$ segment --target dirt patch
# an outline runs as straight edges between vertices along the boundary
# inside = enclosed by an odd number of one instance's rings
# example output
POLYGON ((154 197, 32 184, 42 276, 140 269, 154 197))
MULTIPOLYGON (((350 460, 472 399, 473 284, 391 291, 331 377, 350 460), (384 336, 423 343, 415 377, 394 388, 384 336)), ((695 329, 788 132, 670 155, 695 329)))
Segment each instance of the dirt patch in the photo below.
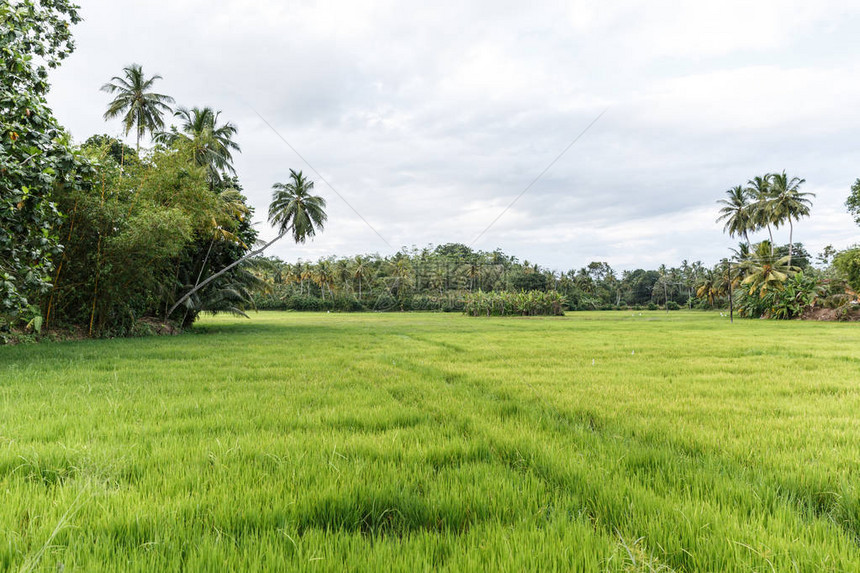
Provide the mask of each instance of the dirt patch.
POLYGON ((183 333, 182 329, 171 323, 162 321, 154 318, 145 317, 145 318, 138 319, 135 325, 135 330, 143 329, 149 331, 143 333, 144 335, 148 334, 159 335, 177 335, 183 333))
POLYGON ((853 304, 854 308, 834 308, 812 307, 806 309, 800 317, 803 320, 830 321, 860 321, 860 308, 856 308, 858 306, 853 304))

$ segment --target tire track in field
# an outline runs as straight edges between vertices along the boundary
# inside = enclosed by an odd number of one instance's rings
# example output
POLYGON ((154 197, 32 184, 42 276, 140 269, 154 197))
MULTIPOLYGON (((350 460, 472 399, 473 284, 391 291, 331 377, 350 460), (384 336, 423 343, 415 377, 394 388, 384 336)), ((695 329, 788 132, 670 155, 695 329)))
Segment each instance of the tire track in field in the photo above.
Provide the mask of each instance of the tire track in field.
MULTIPOLYGON (((752 510, 757 511, 765 520, 767 515, 774 519, 778 505, 761 500, 769 497, 790 508, 801 523, 820 518, 839 527, 857 547, 860 530, 857 520, 845 519, 847 513, 834 496, 815 496, 768 476, 767 468, 742 466, 737 461, 697 445, 647 433, 634 433, 609 426, 604 418, 589 410, 567 411, 549 403, 530 383, 519 381, 533 390, 534 396, 530 399, 491 389, 488 383, 468 374, 413 361, 401 355, 398 366, 409 370, 425 379, 442 382, 462 389, 477 402, 496 403, 500 418, 535 425, 569 442, 572 437, 592 436, 587 445, 600 452, 620 442, 625 453, 614 465, 610 459, 604 470, 634 477, 638 486, 614 496, 607 493, 606 481, 596 483, 586 475, 567 475, 543 455, 540 444, 517 442, 510 439, 511 432, 498 439, 483 418, 469 417, 477 431, 474 438, 486 440, 498 457, 499 462, 518 472, 527 471, 554 488, 570 493, 572 484, 590 495, 574 497, 597 531, 613 536, 623 527, 633 539, 641 533, 630 522, 626 528, 622 516, 606 510, 618 497, 645 496, 648 505, 670 508, 697 489, 729 497, 732 503, 748 502, 754 497, 752 510), (655 483, 663 489, 662 494, 654 490, 655 483), (834 513, 841 514, 843 519, 835 519, 834 513)), ((669 565, 682 570, 696 570, 696 561, 688 552, 684 551, 675 555, 667 555, 669 565)), ((412 340, 439 348, 447 355, 452 345, 410 336, 412 340)), ((437 416, 443 413, 436 407, 437 416)), ((739 517, 732 511, 728 515, 739 517)))

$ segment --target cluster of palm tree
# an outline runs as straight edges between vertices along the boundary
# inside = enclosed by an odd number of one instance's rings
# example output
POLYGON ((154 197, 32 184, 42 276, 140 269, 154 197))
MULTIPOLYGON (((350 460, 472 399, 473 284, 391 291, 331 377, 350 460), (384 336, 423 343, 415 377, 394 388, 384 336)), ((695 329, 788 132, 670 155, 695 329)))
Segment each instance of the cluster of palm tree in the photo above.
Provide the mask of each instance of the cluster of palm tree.
POLYGON ((242 151, 234 139, 238 131, 236 126, 230 122, 220 123, 219 119, 221 112, 209 107, 196 107, 188 108, 180 106, 174 110, 170 105, 176 102, 172 97, 153 92, 154 84, 163 77, 157 74, 147 78, 140 65, 132 64, 124 68, 122 76, 116 76, 102 86, 101 90, 115 95, 104 115, 105 120, 121 117, 124 134, 135 133, 138 152, 141 139, 148 133, 154 142, 170 145, 181 139, 189 142, 195 163, 205 169, 211 187, 215 188, 227 174, 235 174, 232 153, 242 151), (181 121, 179 128, 172 126, 166 131, 164 116, 170 114, 181 121))
MULTIPOLYGON (((239 130, 233 123, 220 121, 221 112, 209 107, 179 107, 174 111, 171 107, 174 101, 173 97, 153 92, 154 83, 163 77, 157 74, 147 78, 139 64, 132 64, 123 69, 123 76, 117 76, 102 86, 101 90, 115 95, 104 115, 106 120, 121 116, 125 135, 134 131, 139 152, 141 138, 149 133, 155 143, 172 146, 180 142, 190 149, 194 163, 205 170, 210 189, 227 203, 231 197, 231 175, 235 175, 232 152, 241 152, 240 146, 233 140, 239 130), (180 120, 180 126, 164 130, 164 115, 171 113, 180 120)), ((166 312, 169 317, 180 305, 189 303, 197 292, 235 267, 260 254, 275 242, 290 234, 296 243, 301 243, 321 229, 326 221, 325 200, 311 193, 315 184, 302 174, 291 169, 288 183, 274 183, 272 200, 268 213, 268 221, 279 231, 274 239, 245 255, 203 280, 200 272, 190 289, 166 312)), ((227 238, 215 228, 213 241, 219 237, 227 238)))
POLYGON ((795 245, 795 262, 801 260, 802 266, 789 264, 788 245, 775 247, 767 239, 751 246, 741 242, 737 249, 731 249, 732 256, 723 260, 711 269, 705 269, 697 286, 697 297, 707 299, 712 303, 718 298, 728 295, 730 283, 736 290, 744 286, 749 295, 761 295, 770 290, 778 289, 787 278, 808 267, 808 256, 801 244, 795 245), (798 250, 802 256, 798 257, 798 250))
MULTIPOLYGON (((480 252, 462 253, 447 252, 454 244, 434 248, 403 250, 390 257, 382 257, 376 254, 358 255, 351 257, 327 257, 314 262, 300 260, 292 264, 275 258, 256 260, 256 271, 269 285, 269 293, 265 295, 272 305, 277 303, 273 299, 283 299, 293 295, 318 297, 322 300, 331 300, 337 296, 349 298, 370 305, 381 295, 401 299, 417 295, 444 298, 451 292, 461 293, 486 288, 504 288, 507 273, 521 271, 518 264, 499 253, 480 252)), ((544 277, 530 266, 529 271, 544 277)))
POLYGON ((725 297, 744 315, 777 318, 791 318, 803 311, 803 302, 813 303, 822 291, 822 281, 817 279, 815 269, 803 269, 808 263, 808 255, 796 257, 797 250, 803 251, 802 247, 795 245, 793 237, 793 223, 810 214, 812 193, 800 191, 805 180, 798 177, 790 177, 784 172, 753 177, 745 186, 736 186, 726 191, 727 197, 718 201, 721 207, 717 221, 724 223, 724 233, 744 239, 732 256, 704 274, 697 290, 698 297, 713 305, 725 297), (787 247, 776 248, 772 231, 786 225, 790 228, 787 247), (767 230, 769 239, 754 244, 750 242, 750 233, 767 230))
POLYGON ((801 191, 800 187, 805 183, 804 179, 788 176, 785 171, 781 173, 770 173, 750 179, 746 186, 738 185, 726 191, 727 198, 717 201, 722 205, 717 222, 724 222, 724 231, 733 237, 742 237, 750 247, 749 233, 767 229, 771 248, 770 256, 773 256, 773 228, 779 228, 787 223, 789 227, 789 246, 787 263, 790 267, 793 253, 793 223, 809 215, 812 204, 810 198, 815 194, 801 191))

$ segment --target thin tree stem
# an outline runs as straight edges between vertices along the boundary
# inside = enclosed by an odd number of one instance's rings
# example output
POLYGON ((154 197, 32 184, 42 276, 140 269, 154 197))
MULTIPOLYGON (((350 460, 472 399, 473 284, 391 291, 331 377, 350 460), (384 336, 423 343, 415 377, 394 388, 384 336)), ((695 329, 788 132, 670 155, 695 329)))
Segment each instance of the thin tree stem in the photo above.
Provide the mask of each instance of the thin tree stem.
POLYGON ((195 293, 217 278, 246 260, 263 252, 270 246, 287 234, 288 230, 286 230, 258 249, 247 254, 211 276, 191 289, 172 306, 165 316, 165 320, 184 302, 195 293))

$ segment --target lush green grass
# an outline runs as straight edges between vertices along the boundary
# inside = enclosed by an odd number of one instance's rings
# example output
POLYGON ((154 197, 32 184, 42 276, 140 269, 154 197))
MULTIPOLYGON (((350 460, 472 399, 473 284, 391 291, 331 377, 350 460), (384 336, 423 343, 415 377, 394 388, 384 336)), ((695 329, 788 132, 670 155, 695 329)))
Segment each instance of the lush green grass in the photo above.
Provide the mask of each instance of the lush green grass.
POLYGON ((248 320, 219 317, 203 321, 196 334, 174 337, 0 347, 0 570, 41 569, 128 571, 191 570, 503 570, 860 571, 860 330, 856 325, 759 321, 729 322, 715 314, 575 313, 561 319, 490 319, 428 314, 341 315, 261 313, 248 320))

